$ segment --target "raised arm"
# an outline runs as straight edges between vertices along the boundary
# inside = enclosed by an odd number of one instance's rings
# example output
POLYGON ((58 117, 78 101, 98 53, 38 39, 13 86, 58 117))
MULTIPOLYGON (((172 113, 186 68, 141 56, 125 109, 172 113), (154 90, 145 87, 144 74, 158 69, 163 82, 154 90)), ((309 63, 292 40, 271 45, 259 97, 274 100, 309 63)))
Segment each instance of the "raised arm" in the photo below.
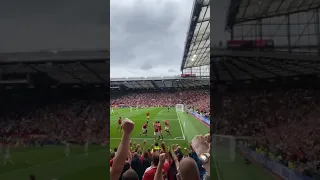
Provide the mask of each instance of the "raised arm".
POLYGON ((119 180, 122 170, 123 172, 123 167, 127 157, 128 153, 130 149, 130 136, 134 127, 134 123, 130 120, 125 120, 124 124, 123 125, 123 133, 121 141, 119 145, 118 150, 113 160, 113 163, 112 168, 110 172, 110 180, 119 180))

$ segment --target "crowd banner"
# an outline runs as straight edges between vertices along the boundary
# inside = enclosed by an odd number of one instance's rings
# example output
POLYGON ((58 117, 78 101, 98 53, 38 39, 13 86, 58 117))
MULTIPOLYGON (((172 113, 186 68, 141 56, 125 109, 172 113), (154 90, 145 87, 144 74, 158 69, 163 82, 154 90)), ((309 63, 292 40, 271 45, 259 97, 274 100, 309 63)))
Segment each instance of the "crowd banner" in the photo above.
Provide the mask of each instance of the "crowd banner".
POLYGON ((271 160, 267 158, 263 155, 256 152, 242 145, 237 146, 243 155, 248 156, 253 159, 257 162, 261 164, 269 171, 275 174, 285 180, 314 180, 316 179, 307 176, 303 176, 303 175, 273 160, 271 160))
POLYGON ((201 121, 208 126, 210 126, 210 119, 207 118, 201 115, 196 112, 193 111, 193 110, 185 108, 186 111, 197 119, 201 121))

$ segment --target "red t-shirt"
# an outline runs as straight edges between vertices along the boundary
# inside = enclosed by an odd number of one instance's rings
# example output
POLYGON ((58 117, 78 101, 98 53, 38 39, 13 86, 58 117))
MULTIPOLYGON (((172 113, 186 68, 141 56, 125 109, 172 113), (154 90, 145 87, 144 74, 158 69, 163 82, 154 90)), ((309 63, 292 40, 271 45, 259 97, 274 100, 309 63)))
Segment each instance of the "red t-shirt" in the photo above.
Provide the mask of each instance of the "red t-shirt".
POLYGON ((161 125, 159 123, 158 128, 160 132, 162 129, 161 125))
POLYGON ((154 132, 158 132, 159 128, 158 130, 158 125, 156 124, 154 124, 154 132))
POLYGON ((167 121, 164 121, 165 126, 169 126, 169 125, 167 121))
POLYGON ((150 167, 146 169, 143 176, 142 180, 153 180, 155 176, 157 169, 157 167, 150 167))
POLYGON ((166 161, 163 166, 163 171, 164 173, 168 173, 168 171, 172 162, 170 161, 171 162, 167 161, 166 161))

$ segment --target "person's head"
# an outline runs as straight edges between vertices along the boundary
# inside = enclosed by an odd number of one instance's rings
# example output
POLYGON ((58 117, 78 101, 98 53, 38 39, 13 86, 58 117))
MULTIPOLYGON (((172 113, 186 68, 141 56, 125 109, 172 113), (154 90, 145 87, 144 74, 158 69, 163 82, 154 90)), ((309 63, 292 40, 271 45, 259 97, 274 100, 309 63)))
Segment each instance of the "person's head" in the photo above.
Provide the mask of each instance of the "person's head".
POLYGON ((122 176, 122 180, 139 180, 138 174, 132 169, 130 169, 126 171, 122 176))
POLYGON ((114 148, 114 152, 117 152, 117 148, 114 148))
POLYGON ((160 153, 157 151, 155 151, 152 155, 152 163, 154 166, 158 166, 160 153))
POLYGON ((194 180, 200 180, 200 175, 198 167, 194 159, 190 158, 191 157, 188 157, 184 158, 180 161, 179 166, 178 172, 177 176, 181 177, 178 179, 185 180, 191 179, 194 180))
POLYGON ((144 159, 145 158, 149 158, 149 152, 147 151, 146 150, 143 154, 144 159))
POLYGON ((136 151, 133 155, 133 158, 139 158, 139 155, 136 151))
POLYGON ((30 175, 29 178, 31 180, 35 180, 36 179, 34 175, 30 175))
POLYGON ((176 154, 176 155, 179 162, 183 159, 183 154, 179 153, 176 154))
POLYGON ((155 146, 158 146, 160 144, 156 143, 155 142, 155 146))

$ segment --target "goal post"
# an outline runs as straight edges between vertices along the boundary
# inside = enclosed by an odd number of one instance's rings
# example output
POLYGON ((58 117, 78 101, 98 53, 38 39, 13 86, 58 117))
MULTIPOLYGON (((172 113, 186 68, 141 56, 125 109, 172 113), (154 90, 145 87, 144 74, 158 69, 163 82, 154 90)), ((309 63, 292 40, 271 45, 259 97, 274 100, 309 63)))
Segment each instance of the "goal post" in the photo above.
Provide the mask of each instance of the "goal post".
POLYGON ((184 112, 184 105, 182 104, 176 104, 175 106, 176 112, 184 112))
POLYGON ((236 156, 236 139, 234 136, 222 135, 213 135, 212 138, 212 144, 213 150, 212 148, 213 158, 218 162, 232 162, 235 160, 236 156))

